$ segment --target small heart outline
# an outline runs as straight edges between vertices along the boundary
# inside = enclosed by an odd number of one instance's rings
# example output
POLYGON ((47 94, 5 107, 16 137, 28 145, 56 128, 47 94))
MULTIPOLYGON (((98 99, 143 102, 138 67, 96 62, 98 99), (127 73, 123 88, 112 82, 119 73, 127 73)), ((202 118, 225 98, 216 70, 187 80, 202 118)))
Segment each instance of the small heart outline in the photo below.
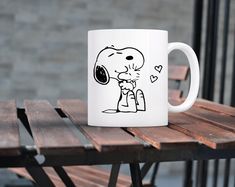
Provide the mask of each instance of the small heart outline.
POLYGON ((151 83, 153 83, 158 80, 158 77, 153 75, 151 75, 150 78, 151 83))
POLYGON ((163 66, 161 65, 157 65, 159 66, 155 66, 154 68, 157 72, 161 73, 161 72, 163 68, 163 66))

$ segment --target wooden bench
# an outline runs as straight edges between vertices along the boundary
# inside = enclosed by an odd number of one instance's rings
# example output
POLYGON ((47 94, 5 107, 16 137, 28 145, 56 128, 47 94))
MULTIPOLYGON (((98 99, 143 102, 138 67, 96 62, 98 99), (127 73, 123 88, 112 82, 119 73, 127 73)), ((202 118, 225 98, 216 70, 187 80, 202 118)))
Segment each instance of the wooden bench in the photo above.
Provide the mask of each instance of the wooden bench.
MULTIPOLYGON (((73 183, 77 186, 92 187, 108 186, 110 171, 106 170, 93 166, 71 166, 69 167, 64 167, 65 170, 71 179, 73 183)), ((50 178, 55 185, 57 187, 65 187, 65 185, 53 168, 44 168, 44 170, 50 178)), ((117 187, 126 187, 130 186, 131 182, 130 177, 120 174, 119 175, 117 183, 117 187)), ((12 171, 28 179, 33 181, 32 177, 30 175, 25 168, 11 168, 11 172, 12 171)))
MULTIPOLYGON (((50 105, 49 103, 41 102, 42 103, 26 101, 25 104, 26 114, 27 114, 30 127, 33 131, 33 136, 38 149, 38 152, 42 154, 53 154, 56 150, 58 146, 61 147, 66 144, 72 144, 69 150, 67 146, 64 150, 64 152, 71 151, 75 146, 77 151, 81 144, 76 137, 67 136, 70 133, 64 122, 59 117, 50 105), (52 121, 55 123, 59 124, 57 131, 53 132, 57 135, 46 139, 49 141, 45 142, 45 137, 48 133, 48 136, 53 133, 49 131, 41 131, 40 125, 41 126, 45 125, 38 120, 45 117, 45 121, 52 121)), ((111 171, 99 167, 91 166, 71 166, 69 167, 64 167, 67 174, 71 179, 73 184, 76 186, 92 187, 109 186, 113 186, 109 180, 111 171)), ((93 130, 95 129, 88 126, 83 127, 79 126, 80 131, 84 133, 98 150, 112 149, 109 141, 107 145, 107 140, 111 140, 114 145, 120 144, 121 147, 125 146, 125 140, 129 144, 131 140, 138 148, 138 143, 123 135, 121 129, 119 135, 115 129, 115 136, 112 132, 112 128, 110 128, 108 133, 105 131, 93 130), (97 140, 97 133, 100 135, 97 140), (124 137, 121 140, 120 137, 124 137)), ((169 89, 169 98, 180 98, 183 92, 179 90, 180 82, 187 79, 188 72, 189 68, 185 66, 171 65, 169 67, 169 81, 175 81, 177 86, 173 89, 169 89)), ((73 122, 75 124, 86 122, 85 116, 79 116, 78 120, 77 114, 73 113, 73 104, 62 100, 58 102, 58 105, 73 122)), ((49 177, 56 187, 65 186, 64 183, 58 175, 54 168, 42 168, 49 177)), ((130 176, 119 174, 117 181, 117 186, 123 187, 132 185, 130 176)), ((33 181, 33 179, 25 168, 8 168, 13 172, 28 179, 33 181)), ((177 135, 173 135, 174 131, 167 128, 161 128, 162 133, 164 136, 169 134, 174 136, 173 140, 176 141, 177 135)), ((128 128, 129 131, 135 135, 140 134, 139 130, 132 128, 128 128)), ((182 142, 187 142, 187 138, 185 135, 185 139, 182 139, 182 142)), ((155 145, 159 147, 164 146, 164 144, 160 145, 155 145)), ((146 186, 154 186, 152 185, 146 184, 146 186)), ((80 111, 81 114, 86 112, 80 111)), ((148 131, 140 133, 148 133, 148 131)), ((170 138, 166 141, 171 141, 170 138)), ((114 175, 114 182, 116 180, 114 175)))
MULTIPOLYGON (((58 102, 60 107, 55 110, 47 101, 25 101, 25 116, 22 113, 24 109, 16 109, 15 101, 8 101, 0 102, 0 132, 2 140, 0 143, 0 167, 25 167, 27 170, 21 170, 25 176, 31 178, 40 186, 63 186, 65 181, 68 186, 116 186, 107 183, 109 172, 102 172, 102 169, 91 166, 70 166, 73 165, 114 164, 111 174, 115 178, 120 163, 129 163, 130 168, 138 163, 145 162, 143 176, 147 171, 151 162, 195 160, 202 160, 226 158, 235 158, 235 117, 234 108, 225 106, 202 100, 198 100, 192 108, 186 112, 178 114, 169 114, 169 125, 165 127, 119 128, 103 128, 86 126, 86 104, 79 100, 61 100, 58 102), (29 122, 35 145, 31 147, 20 145, 19 138, 18 125, 16 112, 18 112, 18 116, 24 125, 28 124, 23 120, 27 117, 29 122), (75 132, 72 128, 74 125, 90 142, 90 144, 83 144, 80 141, 81 135, 77 136, 75 132), (45 161, 38 163, 34 162, 34 156, 40 154, 45 155, 45 161), (65 116, 62 111, 65 113, 70 123, 66 123, 62 118, 65 116)), ((121 175, 118 181, 118 186, 126 186, 125 179, 128 183, 129 178, 121 175)), ((131 171, 131 177, 135 179, 141 179, 140 172, 135 172, 131 171)), ((136 187, 135 180, 132 181, 136 187)))

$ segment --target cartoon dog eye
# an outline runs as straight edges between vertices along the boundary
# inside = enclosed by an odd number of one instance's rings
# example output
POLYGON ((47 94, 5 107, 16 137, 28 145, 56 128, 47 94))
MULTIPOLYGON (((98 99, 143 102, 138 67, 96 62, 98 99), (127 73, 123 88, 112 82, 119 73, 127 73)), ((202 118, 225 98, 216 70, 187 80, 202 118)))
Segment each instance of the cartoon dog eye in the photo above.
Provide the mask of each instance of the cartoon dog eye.
POLYGON ((126 60, 133 60, 133 56, 128 56, 127 55, 126 60))
POLYGON ((94 76, 98 83, 99 82, 101 84, 106 85, 109 81, 110 78, 108 72, 106 68, 102 66, 98 66, 97 64, 96 69, 94 73, 95 73, 95 76, 94 76))

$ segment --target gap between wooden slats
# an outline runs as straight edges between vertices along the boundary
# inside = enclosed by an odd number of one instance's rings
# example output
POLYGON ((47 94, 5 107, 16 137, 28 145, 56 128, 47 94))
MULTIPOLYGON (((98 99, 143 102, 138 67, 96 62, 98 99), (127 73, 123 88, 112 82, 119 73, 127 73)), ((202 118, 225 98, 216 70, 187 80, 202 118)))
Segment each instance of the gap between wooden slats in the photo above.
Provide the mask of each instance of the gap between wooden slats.
POLYGON ((17 116, 16 102, 13 100, 9 100, 11 101, 0 101, 0 135, 1 139, 0 144, 0 155, 4 156, 11 155, 19 155, 20 153, 20 145, 19 126, 17 116))
POLYGON ((169 65, 168 68, 168 79, 173 80, 186 80, 189 70, 188 66, 178 65, 169 65))
POLYGON ((222 113, 235 117, 235 108, 233 107, 229 107, 231 106, 224 105, 210 101, 202 99, 197 99, 196 103, 194 104, 196 105, 203 108, 211 110, 217 112, 222 113))
POLYGON ((196 147, 198 141, 193 138, 175 130, 171 129, 167 127, 142 127, 140 128, 127 128, 127 130, 139 138, 147 142, 158 149, 183 149, 188 148, 192 149, 196 147))
POLYGON ((48 101, 32 101, 26 100, 24 103, 27 115, 37 149, 39 153, 46 154, 70 154, 70 152, 79 152, 85 150, 78 138, 68 125, 63 120, 49 103, 48 101))
POLYGON ((143 148, 143 145, 132 136, 127 133, 120 128, 108 127, 92 127, 87 125, 87 107, 86 103, 79 100, 58 100, 58 105, 62 110, 71 120, 80 130, 91 142, 96 148, 99 151, 111 151, 117 149, 124 149, 128 151, 139 149, 143 148))
MULTIPOLYGON (((197 99, 195 103, 194 104, 194 105, 199 107, 202 108, 212 111, 228 115, 234 117, 235 117, 235 108, 227 105, 221 104, 211 101, 199 98, 200 99, 197 99)), ((179 99, 175 98, 171 98, 174 99, 178 102, 182 102, 186 99, 184 98, 179 99)))
POLYGON ((203 144, 204 144, 214 149, 233 148, 234 148, 235 144, 235 134, 231 132, 218 127, 204 120, 199 119, 195 117, 189 116, 185 114, 180 113, 174 114, 176 113, 170 113, 169 116, 169 127, 184 133, 196 139, 203 144))
MULTIPOLYGON (((189 110, 185 112, 185 114, 198 118, 199 118, 212 124, 227 130, 231 131, 235 133, 235 119, 234 114, 235 108, 209 101, 201 99, 197 99, 197 100, 194 104, 189 110)), ((185 98, 181 99, 175 99, 175 98, 170 102, 176 103, 180 103, 184 102, 185 98)))
POLYGON ((227 130, 231 131, 235 133, 235 117, 232 117, 222 113, 220 113, 203 108, 195 106, 194 106, 186 112, 184 112, 188 115, 196 117, 209 122, 212 124, 227 130))

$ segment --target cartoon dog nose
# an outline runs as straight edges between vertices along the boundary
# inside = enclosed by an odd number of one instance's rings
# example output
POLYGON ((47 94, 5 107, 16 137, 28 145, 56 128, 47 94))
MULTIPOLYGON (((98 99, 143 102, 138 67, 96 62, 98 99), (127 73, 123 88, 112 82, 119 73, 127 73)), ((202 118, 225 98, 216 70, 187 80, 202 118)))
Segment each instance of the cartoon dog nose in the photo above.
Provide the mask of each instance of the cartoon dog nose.
POLYGON ((132 60, 133 58, 133 56, 127 56, 126 59, 128 60, 132 60))

